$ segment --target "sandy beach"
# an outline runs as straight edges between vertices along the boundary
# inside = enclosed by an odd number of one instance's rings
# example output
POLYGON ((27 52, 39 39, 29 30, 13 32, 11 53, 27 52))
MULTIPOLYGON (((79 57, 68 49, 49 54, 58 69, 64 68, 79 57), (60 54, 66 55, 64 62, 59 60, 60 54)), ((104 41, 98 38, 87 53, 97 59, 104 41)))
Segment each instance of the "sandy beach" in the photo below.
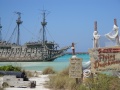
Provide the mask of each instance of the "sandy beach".
POLYGON ((34 81, 32 80, 36 81, 36 88, 4 88, 4 90, 50 90, 50 89, 45 87, 45 83, 50 80, 49 79, 48 76, 50 75, 40 75, 37 77, 33 77, 29 78, 30 81, 34 81))

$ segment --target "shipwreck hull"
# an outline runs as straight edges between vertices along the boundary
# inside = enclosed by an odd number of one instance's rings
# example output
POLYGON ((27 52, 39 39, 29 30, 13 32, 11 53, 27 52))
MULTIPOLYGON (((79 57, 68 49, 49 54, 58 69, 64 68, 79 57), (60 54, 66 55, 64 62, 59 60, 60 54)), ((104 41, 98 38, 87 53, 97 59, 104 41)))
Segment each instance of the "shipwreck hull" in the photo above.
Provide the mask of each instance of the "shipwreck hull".
POLYGON ((57 58, 57 54, 55 57, 47 58, 36 57, 38 56, 35 57, 34 55, 34 57, 30 56, 30 52, 28 56, 23 56, 25 57, 21 56, 17 57, 18 56, 10 57, 12 56, 8 57, 1 57, 0 55, 0 62, 34 62, 47 61, 52 61, 57 58))
POLYGON ((13 47, 6 47, 8 48, 4 47, 1 47, 0 50, 0 62, 10 62, 8 61, 13 62, 11 61, 16 62, 28 62, 39 61, 37 62, 42 61, 52 61, 56 58, 62 54, 60 53, 64 53, 62 51, 58 50, 49 50, 45 48, 39 48, 33 47, 29 48, 26 46, 15 46, 13 47))
POLYGON ((17 59, 15 58, 11 60, 4 58, 6 59, 0 59, 0 62, 41 62, 45 61, 43 62, 55 61, 53 60, 57 58, 53 58, 48 60, 46 59, 47 60, 37 59, 27 59, 21 60, 23 59, 17 59))

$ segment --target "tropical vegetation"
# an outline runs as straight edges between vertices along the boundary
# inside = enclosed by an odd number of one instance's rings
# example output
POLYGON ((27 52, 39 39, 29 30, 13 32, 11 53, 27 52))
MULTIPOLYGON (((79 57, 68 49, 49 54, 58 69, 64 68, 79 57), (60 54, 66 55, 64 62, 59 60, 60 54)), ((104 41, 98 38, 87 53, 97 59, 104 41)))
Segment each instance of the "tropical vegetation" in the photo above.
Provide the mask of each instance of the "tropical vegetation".
POLYGON ((49 79, 50 79, 48 83, 49 88, 51 88, 53 90, 120 90, 120 78, 113 76, 108 75, 99 73, 98 75, 97 73, 97 76, 93 78, 85 78, 87 79, 83 81, 85 82, 77 84, 75 78, 70 78, 69 75, 69 68, 65 68, 64 70, 53 75, 50 75, 49 79))
POLYGON ((0 66, 0 71, 21 71, 22 69, 22 68, 18 66, 6 65, 4 66, 0 66))

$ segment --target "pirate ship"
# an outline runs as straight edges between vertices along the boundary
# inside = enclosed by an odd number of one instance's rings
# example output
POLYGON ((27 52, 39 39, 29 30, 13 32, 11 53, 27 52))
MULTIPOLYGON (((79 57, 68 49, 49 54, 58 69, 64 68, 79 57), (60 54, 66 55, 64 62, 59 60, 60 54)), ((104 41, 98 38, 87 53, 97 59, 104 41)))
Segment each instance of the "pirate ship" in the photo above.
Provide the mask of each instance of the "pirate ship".
MULTIPOLYGON (((46 28, 45 28, 47 24, 46 19, 46 12, 44 11, 42 12, 43 18, 43 19, 41 23, 42 27, 42 38, 41 42, 40 40, 36 42, 28 42, 23 45, 20 45, 20 26, 22 23, 21 18, 21 14, 20 12, 16 12, 17 16, 18 14, 18 19, 16 20, 17 26, 16 24, 17 28, 17 38, 16 43, 12 43, 5 41, 2 40, 1 35, 2 26, 0 22, 0 62, 30 62, 39 61, 37 62, 42 61, 52 61, 58 57, 64 54, 66 50, 70 48, 70 46, 67 46, 60 49, 58 49, 58 44, 54 43, 56 42, 49 41, 45 39, 46 28)), ((15 32, 14 30, 13 33, 15 32)))

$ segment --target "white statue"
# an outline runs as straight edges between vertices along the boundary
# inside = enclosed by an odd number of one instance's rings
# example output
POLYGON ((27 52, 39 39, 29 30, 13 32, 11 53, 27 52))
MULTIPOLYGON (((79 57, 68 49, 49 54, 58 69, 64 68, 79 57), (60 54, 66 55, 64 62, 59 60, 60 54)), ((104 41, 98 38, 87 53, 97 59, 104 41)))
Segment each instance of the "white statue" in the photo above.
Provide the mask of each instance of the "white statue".
POLYGON ((119 26, 118 28, 115 24, 113 27, 113 31, 104 35, 110 40, 116 40, 117 45, 119 45, 119 36, 118 38, 119 34, 119 30, 118 32, 119 26))
POLYGON ((94 39, 93 42, 94 47, 93 45, 94 48, 98 48, 99 46, 99 41, 100 35, 98 35, 98 31, 94 31, 93 34, 94 39))

